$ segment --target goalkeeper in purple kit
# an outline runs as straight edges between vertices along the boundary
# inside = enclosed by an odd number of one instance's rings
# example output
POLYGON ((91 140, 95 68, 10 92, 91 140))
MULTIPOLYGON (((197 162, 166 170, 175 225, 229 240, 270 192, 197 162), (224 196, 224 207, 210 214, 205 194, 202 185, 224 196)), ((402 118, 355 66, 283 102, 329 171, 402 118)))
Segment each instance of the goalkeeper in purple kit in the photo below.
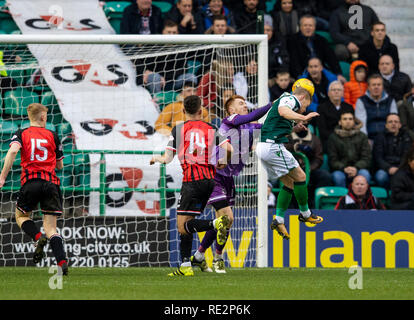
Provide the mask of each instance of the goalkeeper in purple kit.
MULTIPOLYGON (((232 208, 235 202, 235 185, 233 176, 238 176, 242 170, 252 148, 254 136, 254 130, 260 130, 262 124, 250 122, 256 121, 265 115, 271 109, 271 103, 263 107, 256 109, 249 114, 245 98, 238 95, 234 95, 227 100, 224 107, 229 116, 222 121, 219 131, 219 134, 227 137, 234 148, 234 152, 230 164, 225 168, 217 171, 215 177, 215 186, 208 202, 213 206, 216 212, 216 218, 226 214, 230 220, 230 227, 234 219, 232 208)), ((204 253, 212 244, 216 238, 216 230, 209 230, 206 233, 197 251, 191 258, 192 265, 199 266, 202 271, 212 272, 212 270, 208 267, 204 257, 204 253)), ((226 243, 220 245, 215 242, 215 256, 213 262, 213 268, 216 273, 226 273, 222 253, 226 243)))

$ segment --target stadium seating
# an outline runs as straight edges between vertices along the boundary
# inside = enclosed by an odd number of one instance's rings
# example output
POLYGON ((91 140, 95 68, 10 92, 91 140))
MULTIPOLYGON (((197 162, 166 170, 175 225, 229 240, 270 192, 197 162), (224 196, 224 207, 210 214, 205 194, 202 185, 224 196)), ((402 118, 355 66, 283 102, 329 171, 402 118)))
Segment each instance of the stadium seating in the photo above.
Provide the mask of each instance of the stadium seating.
POLYGON ((120 26, 124 9, 128 6, 131 5, 131 1, 109 1, 105 3, 104 8, 105 15, 107 16, 109 22, 117 34, 121 33, 120 32, 120 26))
POLYGON ((18 88, 12 91, 8 91, 4 94, 3 105, 4 114, 14 116, 26 117, 27 115, 26 107, 32 103, 39 103, 39 96, 35 93, 24 88, 18 88))
POLYGON ((0 22, 0 29, 6 33, 10 34, 14 32, 13 31, 19 30, 18 26, 16 24, 13 19, 9 14, 8 17, 1 17, 0 22))
POLYGON ((315 190, 315 209, 325 209, 330 210, 334 209, 337 202, 338 202, 339 198, 347 194, 348 190, 347 188, 341 187, 320 187, 315 190))
MULTIPOLYGON (((20 123, 20 128, 23 129, 28 128, 30 126, 30 122, 29 120, 25 120, 20 123)), ((52 123, 48 122, 46 124, 46 129, 48 129, 54 131, 55 131, 55 127, 52 123)))
POLYGON ((42 104, 47 107, 49 111, 48 114, 48 120, 57 125, 58 124, 62 123, 63 119, 63 116, 61 112, 57 101, 55 96, 52 91, 50 91, 42 94, 41 99, 41 104, 42 104))
POLYGON ((0 120, 0 138, 2 143, 9 143, 9 141, 13 135, 18 129, 19 128, 17 124, 13 121, 8 121, 1 119, 0 120))
POLYGON ((163 110, 165 106, 175 101, 177 101, 176 100, 178 93, 174 91, 168 91, 164 92, 161 92, 154 94, 154 100, 156 100, 159 106, 160 110, 163 110))
POLYGON ((152 1, 152 4, 156 6, 161 10, 162 14, 164 14, 170 10, 172 6, 172 4, 168 2, 162 1, 152 1))
POLYGON ((350 79, 350 63, 342 61, 339 61, 340 66, 341 68, 342 74, 346 79, 348 82, 350 79))

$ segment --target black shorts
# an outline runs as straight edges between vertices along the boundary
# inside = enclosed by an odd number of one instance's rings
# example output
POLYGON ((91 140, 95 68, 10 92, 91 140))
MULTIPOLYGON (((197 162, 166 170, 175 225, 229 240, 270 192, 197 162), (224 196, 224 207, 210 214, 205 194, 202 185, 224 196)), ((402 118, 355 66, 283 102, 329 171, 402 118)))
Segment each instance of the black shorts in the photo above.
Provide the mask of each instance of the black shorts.
POLYGON ((17 209, 24 213, 30 212, 38 208, 38 204, 40 203, 40 208, 43 214, 46 214, 60 216, 63 211, 63 205, 62 207, 63 199, 62 194, 59 186, 51 182, 45 180, 39 179, 31 179, 26 182, 21 188, 18 194, 17 201, 17 209))
POLYGON ((214 188, 215 184, 214 179, 205 179, 201 180, 187 182, 183 182, 181 190, 180 197, 178 203, 177 215, 199 215, 203 212, 205 207, 214 188))

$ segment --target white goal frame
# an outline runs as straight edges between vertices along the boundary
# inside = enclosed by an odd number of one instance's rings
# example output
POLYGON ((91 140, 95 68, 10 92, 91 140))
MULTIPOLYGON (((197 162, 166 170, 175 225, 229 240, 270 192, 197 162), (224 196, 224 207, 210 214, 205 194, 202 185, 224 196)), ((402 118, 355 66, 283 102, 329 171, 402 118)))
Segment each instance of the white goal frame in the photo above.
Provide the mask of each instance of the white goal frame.
MULTIPOLYGON (((8 34, 6 35, 0 35, 0 43, 3 44, 252 44, 257 46, 258 58, 258 105, 262 106, 268 103, 267 99, 268 95, 268 44, 267 35, 167 35, 64 35, 37 35, 33 34, 27 35, 8 34)), ((258 167, 258 181, 257 179, 258 203, 257 232, 257 252, 256 261, 257 267, 268 267, 268 218, 267 195, 267 174, 259 160, 258 167)))

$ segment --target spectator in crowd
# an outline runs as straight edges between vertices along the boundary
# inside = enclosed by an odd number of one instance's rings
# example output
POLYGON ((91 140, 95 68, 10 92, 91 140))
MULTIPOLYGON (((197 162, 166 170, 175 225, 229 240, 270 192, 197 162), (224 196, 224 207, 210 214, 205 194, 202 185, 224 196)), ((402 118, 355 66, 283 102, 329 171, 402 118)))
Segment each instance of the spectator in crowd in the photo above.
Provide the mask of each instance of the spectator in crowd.
POLYGON ((320 115, 316 120, 317 126, 319 131, 319 135, 323 146, 324 153, 327 153, 327 144, 329 136, 333 133, 335 128, 338 124, 341 114, 345 112, 354 113, 353 107, 349 104, 343 101, 344 93, 344 89, 342 83, 339 81, 333 81, 329 86, 328 91, 328 95, 329 99, 323 103, 319 105, 317 111, 320 115))
POLYGON ((376 168, 375 177, 378 186, 388 189, 390 177, 392 177, 396 172, 401 164, 405 154, 411 146, 413 142, 407 131, 402 128, 399 115, 391 112, 386 118, 385 131, 378 134, 374 140, 373 149, 373 155, 374 163, 376 168))
MULTIPOLYGON (((186 97, 191 96, 196 94, 196 90, 192 82, 185 82, 181 94, 177 97, 177 101, 172 103, 168 105, 163 109, 155 123, 155 131, 166 136, 169 136, 173 127, 177 125, 178 123, 186 121, 187 119, 184 112, 184 106, 183 102, 186 97)), ((202 120, 207 122, 211 121, 209 117, 208 112, 205 108, 202 108, 202 120)))
POLYGON ((410 77, 405 73, 396 70, 393 61, 392 57, 388 55, 384 55, 380 57, 379 62, 378 68, 380 73, 384 80, 384 89, 390 96, 394 98, 398 105, 402 103, 404 95, 411 91, 412 87, 412 83, 410 77))
POLYGON ((270 15, 266 14, 264 17, 264 32, 268 37, 268 75, 269 79, 275 77, 277 72, 282 69, 289 69, 289 54, 287 50, 287 46, 285 38, 274 32, 273 20, 270 15))
POLYGON ((162 14, 160 9, 156 6, 152 5, 152 0, 136 0, 124 10, 121 22, 120 29, 120 34, 159 34, 162 32, 163 24, 162 14))
POLYGON ((369 170, 371 166, 371 148, 366 135, 360 131, 361 124, 355 120, 355 115, 351 112, 343 112, 340 117, 339 124, 334 131, 329 137, 328 142, 328 156, 329 166, 332 172, 332 179, 335 186, 339 186, 346 187, 353 178, 357 175, 361 175, 365 177, 368 182, 371 178, 369 170))
POLYGON ((350 81, 345 83, 344 88, 344 100, 355 108, 357 99, 364 95, 366 91, 368 86, 367 82, 367 78, 368 68, 367 63, 361 60, 355 60, 350 67, 350 81))
POLYGON ((172 20, 178 24, 179 32, 181 34, 203 34, 205 31, 203 18, 201 13, 193 8, 193 0, 178 0, 177 4, 170 9, 165 15, 164 20, 172 20))
POLYGON ((386 118, 389 113, 397 113, 397 106, 395 100, 384 91, 383 78, 377 74, 373 74, 368 79, 368 88, 365 94, 357 100, 355 111, 355 115, 362 123, 361 131, 366 134, 370 140, 373 140, 378 133, 384 131, 385 127, 386 118))
POLYGON ((317 17, 319 17, 325 20, 328 25, 328 29, 323 28, 324 26, 319 27, 319 25, 317 22, 317 29, 320 30, 329 31, 329 23, 330 17, 335 10, 340 6, 343 4, 343 0, 318 0, 317 2, 316 9, 316 13, 317 17))
POLYGON ((293 83, 290 76, 289 72, 286 70, 281 70, 277 72, 276 77, 273 78, 269 80, 269 84, 270 88, 269 87, 270 95, 270 101, 273 101, 277 99, 285 92, 291 92, 292 87, 293 83))
POLYGON ((205 34, 214 34, 218 35, 227 34, 231 34, 235 33, 235 29, 228 25, 226 17, 222 15, 217 15, 212 18, 212 25, 206 30, 205 34))
POLYGON ((210 114, 216 115, 217 113, 216 107, 219 101, 217 100, 219 99, 218 95, 221 89, 226 88, 233 86, 234 78, 234 66, 232 62, 228 59, 216 59, 218 60, 213 60, 212 64, 211 71, 203 75, 200 81, 199 85, 197 89, 197 95, 201 98, 203 102, 203 106, 210 110, 210 114))
POLYGON ((174 35, 179 34, 178 27, 178 25, 174 22, 170 20, 166 20, 165 22, 164 20, 164 25, 162 33, 164 35, 174 35))
POLYGON ((411 92, 406 95, 404 100, 402 104, 398 107, 398 113, 399 113, 402 126, 407 130, 411 138, 414 140, 414 89, 414 85, 411 91, 411 92))
POLYGON ((313 112, 317 110, 318 105, 328 100, 328 96, 327 94, 329 86, 333 81, 338 80, 336 75, 324 68, 320 59, 315 57, 308 60, 307 70, 298 78, 308 78, 314 84, 315 90, 310 106, 307 108, 307 112, 313 112))
POLYGON ((414 147, 411 147, 407 153, 402 165, 391 180, 391 209, 396 210, 414 210, 414 147))
POLYGON ((239 11, 233 11, 236 13, 235 16, 236 32, 240 34, 256 34, 257 13, 259 1, 257 0, 243 0, 243 8, 239 11))
MULTIPOLYGON (((320 139, 308 129, 297 132, 293 131, 289 137, 289 142, 284 146, 291 152, 299 152, 304 154, 308 158, 310 167, 309 186, 309 194, 313 195, 315 190, 320 187, 332 185, 331 176, 330 172, 321 168, 323 161, 323 151, 320 139)), ((295 157, 299 163, 303 170, 305 170, 305 164, 302 157, 295 157)), ((313 205, 313 196, 309 199, 311 207, 313 205)))
POLYGON ((250 59, 242 72, 238 72, 234 75, 234 79, 233 84, 235 89, 236 95, 240 95, 246 99, 246 103, 250 111, 256 107, 258 102, 258 89, 257 85, 258 77, 257 79, 258 69, 256 59, 250 59))
POLYGON ((310 58, 318 57, 321 61, 324 68, 326 68, 333 73, 337 75, 339 80, 346 82, 345 78, 341 74, 341 69, 338 61, 333 51, 330 47, 326 39, 315 33, 316 29, 316 20, 314 16, 306 15, 300 18, 300 31, 292 36, 288 37, 287 43, 288 51, 290 55, 290 69, 291 75, 295 78, 302 74, 306 67, 306 65, 310 58))
POLYGON ((362 175, 358 175, 353 178, 347 194, 339 199, 335 207, 335 210, 347 209, 358 210, 384 210, 386 209, 384 205, 380 200, 373 195, 368 182, 366 178, 362 175))
MULTIPOLYGON (((185 72, 186 59, 191 59, 195 60, 197 56, 197 51, 189 53, 176 53, 136 59, 134 63, 136 67, 137 77, 136 81, 137 85, 144 86, 151 94, 155 94, 163 90, 167 91, 172 90, 181 90, 184 81, 192 81, 197 84, 197 77, 189 71, 185 72)), ((178 31, 176 23, 170 20, 166 20, 161 34, 177 34, 178 31)))
MULTIPOLYGON (((16 55, 11 51, 6 51, 0 50, 0 99, 6 91, 13 90, 19 86, 15 79, 11 78, 4 66, 10 64, 21 63, 22 59, 20 55, 16 55)), ((33 73, 30 78, 25 85, 46 85, 46 82, 43 77, 42 72, 38 67, 33 73)))
POLYGON ((320 0, 294 0, 294 3, 297 10, 299 14, 299 18, 305 15, 311 15, 315 17, 316 21, 316 29, 319 30, 328 31, 329 29, 329 19, 325 19, 319 15, 319 9, 320 5, 319 4, 320 0))
POLYGON ((293 3, 293 0, 278 0, 275 5, 272 14, 275 28, 280 36, 285 37, 295 34, 299 31, 299 15, 293 3))
POLYGON ((378 65, 380 57, 384 55, 388 55, 391 56, 394 62, 396 70, 399 70, 399 56, 397 47, 395 44, 391 43, 390 39, 386 34, 386 27, 384 23, 379 21, 372 25, 371 30, 371 35, 369 39, 360 47, 359 55, 359 59, 365 61, 368 65, 368 69, 369 75, 375 73, 379 73, 378 65))
POLYGON ((204 26, 205 30, 208 30, 213 24, 213 20, 214 16, 219 16, 217 15, 223 16, 225 17, 227 25, 229 26, 233 29, 235 29, 235 25, 233 13, 227 8, 223 5, 223 1, 221 0, 209 0, 207 4, 203 6, 202 11, 204 14, 204 26))
POLYGON ((333 12, 330 18, 330 33, 334 42, 336 43, 335 52, 339 60, 348 61, 352 58, 354 59, 358 58, 360 47, 369 39, 371 27, 373 24, 379 20, 374 10, 368 6, 360 4, 360 0, 344 0, 344 4, 333 12), (358 5, 362 13, 361 17, 355 17, 355 11, 350 10, 350 6, 358 5))

